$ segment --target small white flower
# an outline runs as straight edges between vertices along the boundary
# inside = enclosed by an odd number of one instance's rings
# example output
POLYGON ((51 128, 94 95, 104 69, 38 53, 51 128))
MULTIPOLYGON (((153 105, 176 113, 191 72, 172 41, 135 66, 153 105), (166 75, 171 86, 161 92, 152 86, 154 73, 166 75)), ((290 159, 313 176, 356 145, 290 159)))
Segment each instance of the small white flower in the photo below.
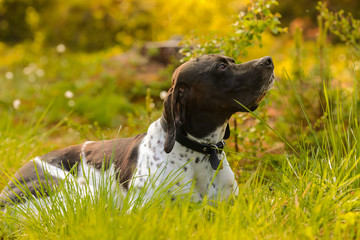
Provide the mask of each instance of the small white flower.
POLYGON ((56 51, 59 53, 64 53, 66 49, 65 45, 63 44, 59 44, 58 46, 57 44, 56 51))
POLYGON ((37 69, 37 65, 34 63, 29 64, 27 67, 26 66, 23 70, 23 73, 26 75, 30 75, 32 73, 37 69))
POLYGON ((75 105, 75 101, 73 100, 69 100, 68 103, 69 108, 70 107, 74 107, 75 105))
POLYGON ((44 70, 39 68, 39 69, 36 70, 36 75, 39 77, 43 77, 45 73, 44 70))
POLYGON ((73 98, 74 94, 72 91, 68 90, 64 93, 64 96, 69 99, 73 98))
POLYGON ((12 72, 6 72, 5 74, 5 78, 9 79, 9 80, 13 79, 14 75, 12 72))
POLYGON ((154 103, 150 103, 150 108, 153 109, 155 108, 155 104, 154 103))
POLYGON ((14 109, 17 109, 15 110, 19 109, 20 105, 21 105, 21 101, 19 99, 15 99, 13 102, 13 105, 14 109))
POLYGON ((163 101, 166 97, 167 95, 167 92, 165 91, 161 91, 160 93, 160 97, 163 101))
POLYGON ((31 72, 31 68, 30 67, 26 67, 23 69, 23 73, 26 75, 29 75, 31 72))

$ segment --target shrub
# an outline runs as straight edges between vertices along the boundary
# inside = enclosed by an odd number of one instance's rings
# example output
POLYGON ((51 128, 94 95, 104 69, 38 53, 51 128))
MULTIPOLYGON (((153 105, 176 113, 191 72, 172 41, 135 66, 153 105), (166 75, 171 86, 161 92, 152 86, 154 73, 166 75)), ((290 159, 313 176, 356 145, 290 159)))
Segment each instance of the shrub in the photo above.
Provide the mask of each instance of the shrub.
POLYGON ((219 37, 215 35, 209 35, 202 38, 197 37, 187 40, 184 47, 180 51, 184 56, 183 61, 184 61, 199 55, 215 53, 220 53, 234 58, 238 60, 247 55, 247 48, 248 48, 256 44, 262 45, 262 34, 266 31, 270 31, 274 34, 282 33, 287 31, 287 28, 280 27, 280 13, 271 13, 271 7, 278 4, 277 1, 271 0, 259 0, 248 3, 247 12, 241 11, 232 26, 233 28, 227 35, 219 37))

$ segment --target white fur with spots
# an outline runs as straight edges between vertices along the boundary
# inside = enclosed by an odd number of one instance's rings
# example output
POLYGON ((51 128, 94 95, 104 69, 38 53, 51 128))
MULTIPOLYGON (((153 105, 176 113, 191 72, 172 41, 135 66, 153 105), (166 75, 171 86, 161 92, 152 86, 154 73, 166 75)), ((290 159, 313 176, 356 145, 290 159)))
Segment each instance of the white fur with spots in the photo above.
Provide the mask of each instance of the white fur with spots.
MULTIPOLYGON (((212 169, 209 160, 209 155, 197 152, 187 148, 176 142, 172 151, 168 154, 163 150, 164 142, 166 137, 166 133, 162 128, 160 122, 160 118, 149 126, 147 134, 142 141, 139 147, 139 156, 137 166, 137 170, 135 173, 131 184, 138 188, 142 188, 149 181, 152 183, 146 194, 150 197, 154 194, 154 191, 166 181, 174 181, 175 176, 180 181, 177 185, 186 186, 182 188, 182 193, 186 193, 192 191, 192 199, 196 202, 202 200, 206 195, 208 199, 221 200, 226 200, 231 194, 238 195, 238 186, 224 152, 218 155, 219 159, 223 159, 223 168, 218 171, 215 176, 216 171, 212 169)), ((202 139, 190 137, 199 142, 210 144, 214 144, 222 140, 224 135, 227 123, 219 127, 212 133, 202 139)))
MULTIPOLYGON (((170 194, 178 195, 191 193, 193 202, 201 201, 206 195, 208 199, 220 200, 224 200, 233 194, 238 195, 238 186, 224 152, 218 155, 219 159, 223 160, 223 168, 216 173, 212 168, 209 161, 209 155, 197 152, 187 148, 176 142, 172 150, 168 155, 164 150, 164 143, 166 136, 166 132, 161 128, 160 119, 149 125, 147 135, 140 142, 137 162, 137 166, 130 183, 131 187, 135 189, 131 194, 130 201, 135 200, 138 196, 136 189, 145 190, 144 203, 152 198, 160 188, 165 187, 169 183, 173 184, 170 194)), ((39 156, 31 160, 47 174, 61 180, 66 180, 65 188, 64 190, 71 194, 75 194, 79 196, 92 195, 102 186, 115 193, 116 199, 113 200, 121 205, 121 200, 126 196, 127 192, 124 188, 117 183, 115 166, 112 164, 108 170, 103 172, 88 164, 85 153, 89 146, 90 141, 84 143, 81 147, 81 162, 77 168, 77 174, 73 176, 70 172, 44 161, 39 156)), ((226 123, 204 138, 199 139, 189 136, 194 140, 204 143, 213 144, 222 140, 226 127, 226 123)), ((40 199, 34 199, 19 205, 22 208, 33 208, 34 201, 43 204, 50 205, 48 197, 40 199)), ((57 193, 60 198, 63 198, 63 193, 57 193)))

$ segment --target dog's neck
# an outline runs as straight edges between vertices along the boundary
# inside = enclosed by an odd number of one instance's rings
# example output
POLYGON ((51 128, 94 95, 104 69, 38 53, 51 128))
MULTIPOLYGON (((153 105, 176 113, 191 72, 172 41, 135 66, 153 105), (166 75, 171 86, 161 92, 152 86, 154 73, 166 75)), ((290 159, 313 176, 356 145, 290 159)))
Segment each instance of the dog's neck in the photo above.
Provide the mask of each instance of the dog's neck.
MULTIPOLYGON (((217 127, 212 131, 207 132, 209 133, 203 134, 205 136, 199 137, 195 136, 187 131, 187 129, 177 129, 177 133, 175 134, 180 134, 180 132, 182 132, 181 134, 185 135, 187 138, 193 141, 203 144, 213 145, 218 143, 229 137, 229 135, 228 120, 224 121, 221 125, 217 127)), ((166 128, 165 125, 167 124, 165 118, 162 116, 159 120, 164 131, 166 132, 166 128)))
POLYGON ((209 133, 203 137, 199 138, 200 137, 196 137, 188 133, 187 137, 192 140, 200 143, 207 144, 215 144, 223 140, 224 138, 228 122, 229 121, 225 121, 221 126, 219 126, 213 131, 209 133))
POLYGON ((193 111, 186 114, 185 115, 184 127, 189 135, 195 139, 199 141, 208 143, 213 144, 221 141, 224 137, 229 119, 232 115, 224 112, 217 114, 213 112, 206 111, 198 112, 193 111))

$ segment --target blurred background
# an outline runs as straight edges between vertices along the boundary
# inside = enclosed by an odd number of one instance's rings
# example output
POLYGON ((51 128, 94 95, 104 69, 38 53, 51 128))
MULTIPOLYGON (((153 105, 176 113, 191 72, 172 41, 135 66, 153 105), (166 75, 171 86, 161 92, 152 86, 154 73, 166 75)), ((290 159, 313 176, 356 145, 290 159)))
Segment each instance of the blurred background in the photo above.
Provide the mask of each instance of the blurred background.
MULTIPOLYGON (((60 43, 64 44, 69 50, 91 52, 102 50, 116 46, 124 50, 148 41, 168 40, 173 37, 179 36, 184 37, 195 34, 201 36, 213 31, 219 34, 223 34, 230 30, 230 25, 233 19, 234 15, 245 9, 248 1, 240 0, 216 0, 212 1, 198 0, 190 0, 186 1, 174 0, 169 1, 161 0, 106 0, 102 1, 92 0, 59 1, 55 0, 0 0, 0 40, 5 44, 11 46, 28 41, 35 41, 45 46, 55 46, 60 43)), ((292 1, 288 0, 283 0, 273 9, 282 15, 281 21, 283 26, 288 26, 297 21, 303 22, 306 28, 312 28, 316 26, 316 18, 318 14, 316 8, 317 2, 309 0, 292 1)), ((352 12, 355 18, 359 18, 360 12, 360 2, 353 0, 333 0, 327 2, 330 10, 343 10, 352 12)))
MULTIPOLYGON (((272 56, 274 62, 276 82, 255 112, 234 114, 230 120, 231 137, 227 141, 225 151, 239 185, 240 197, 228 204, 186 203, 176 201, 158 205, 156 198, 141 210, 127 211, 127 207, 115 208, 112 194, 89 201, 72 201, 72 197, 53 209, 46 206, 39 217, 22 210, 17 221, 9 210, 9 216, 0 210, 0 239, 54 239, 57 235, 59 239, 100 238, 165 238, 214 239, 218 238, 241 239, 245 237, 257 239, 360 239, 360 164, 360 0, 325 0, 321 2, 310 0, 108 0, 0 0, 0 192, 18 168, 36 156, 40 156, 50 151, 87 141, 128 137, 147 131, 149 124, 161 116, 163 104, 175 68, 190 58, 207 53, 221 53, 232 57, 239 63, 266 56, 272 56), (75 211, 55 211, 70 209, 75 211)), ((57 197, 49 206, 58 205, 57 197)))
MULTIPOLYGON (((310 133, 308 124, 321 132, 324 114, 322 87, 324 83, 340 89, 339 99, 346 99, 354 90, 354 82, 360 68, 359 56, 354 54, 350 39, 342 39, 323 17, 316 1, 307 0, 259 1, 269 5, 267 12, 258 12, 250 1, 220 0, 76 0, 70 1, 48 0, 0 0, 0 132, 3 155, 17 154, 13 144, 29 148, 17 157, 25 160, 33 155, 80 142, 87 138, 94 140, 129 136, 145 131, 149 123, 160 116, 162 108, 162 99, 170 85, 172 72, 183 60, 192 56, 194 48, 201 52, 217 52, 216 46, 218 39, 224 39, 236 46, 236 39, 246 43, 242 49, 231 53, 239 63, 268 55, 273 57, 276 67, 277 83, 258 110, 267 123, 281 134, 288 136, 290 142, 310 133), (255 31, 260 36, 248 35, 246 41, 235 37, 242 36, 253 20, 249 14, 249 21, 238 20, 246 13, 252 11, 262 19, 269 19, 269 26, 263 28, 258 22, 255 31), (298 101, 297 94, 302 97, 302 105, 298 101), (303 109, 309 115, 304 117, 303 109)), ((254 167, 252 157, 262 156, 266 153, 283 153, 287 147, 260 121, 239 113, 232 123, 233 139, 228 147, 244 154, 235 158, 243 158, 240 171, 246 171, 248 158, 250 169, 254 167)), ((342 9, 356 19, 360 17, 360 0, 328 0, 326 4, 328 11, 336 12, 342 9)), ((9 158, 2 163, 4 168, 15 169, 20 163, 9 158)), ((355 45, 359 43, 355 37, 355 45)))

